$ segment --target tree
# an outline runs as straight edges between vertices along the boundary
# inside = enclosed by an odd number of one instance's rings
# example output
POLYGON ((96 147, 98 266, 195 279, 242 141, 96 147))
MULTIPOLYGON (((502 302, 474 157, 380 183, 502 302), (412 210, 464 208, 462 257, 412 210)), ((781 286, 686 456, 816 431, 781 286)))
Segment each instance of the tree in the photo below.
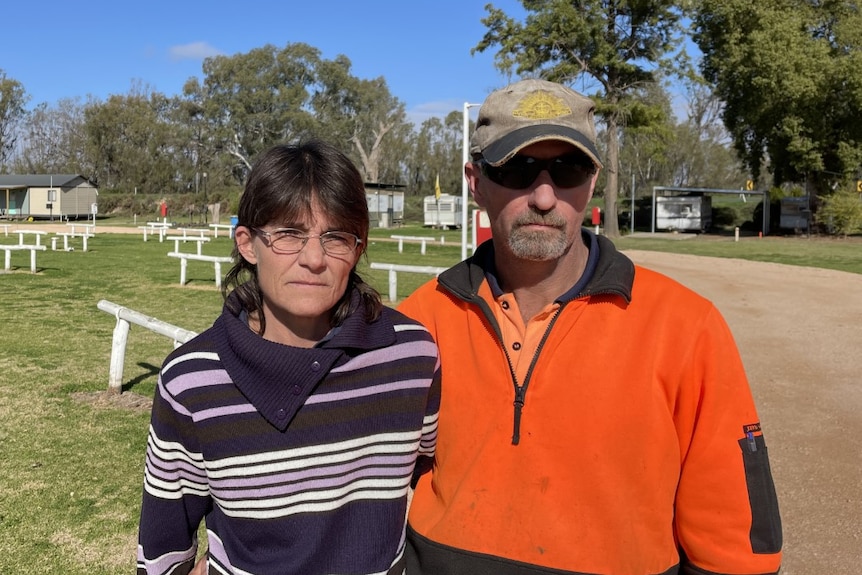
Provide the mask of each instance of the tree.
POLYGON ((350 144, 344 151, 354 158, 366 181, 376 183, 397 183, 403 180, 400 155, 410 131, 410 126, 407 122, 404 104, 391 94, 383 77, 367 80, 356 78, 350 74, 351 61, 343 55, 332 61, 321 61, 317 67, 317 82, 313 89, 311 104, 318 127, 318 134, 337 143, 350 144))
POLYGON ((604 199, 606 215, 605 234, 614 237, 619 234, 616 216, 619 185, 619 131, 636 118, 651 116, 635 110, 643 104, 627 95, 657 80, 656 72, 661 69, 678 70, 687 68, 687 57, 675 51, 681 40, 682 29, 680 23, 685 2, 664 0, 520 0, 528 14, 524 23, 517 22, 491 5, 487 6, 488 16, 482 20, 489 30, 474 50, 481 52, 493 46, 500 46, 496 56, 496 67, 505 73, 514 69, 519 75, 533 74, 564 83, 591 79, 596 92, 590 95, 597 101, 597 114, 605 124, 605 176, 604 199))
POLYGON ((17 139, 16 129, 19 123, 26 115, 25 107, 28 97, 22 84, 16 80, 8 77, 4 71, 0 68, 0 165, 4 164, 6 160, 14 150, 17 139))
POLYGON ((169 121, 169 100, 163 95, 154 91, 148 92, 145 86, 134 87, 128 95, 111 95, 105 103, 94 102, 85 109, 86 154, 93 159, 94 171, 91 176, 103 188, 123 189, 130 191, 136 188, 148 193, 168 193, 182 190, 186 183, 177 177, 171 136, 173 128, 169 121))
POLYGON ((620 139, 621 150, 619 156, 621 183, 621 193, 628 182, 634 182, 635 190, 648 190, 654 185, 668 185, 672 177, 671 159, 673 154, 675 129, 670 96, 659 83, 651 83, 627 96, 638 100, 645 105, 635 108, 640 114, 649 114, 649 117, 639 117, 622 131, 620 139))
POLYGON ((382 77, 375 80, 363 80, 359 82, 357 105, 352 123, 353 131, 350 140, 358 151, 361 161, 360 165, 368 182, 399 183, 401 172, 391 169, 398 166, 400 162, 384 162, 386 154, 391 158, 399 158, 401 152, 397 146, 386 146, 387 142, 403 141, 411 129, 407 122, 404 104, 390 94, 385 81, 382 77), (390 169, 385 181, 381 179, 381 169, 386 164, 390 169))
POLYGON ((94 163, 86 154, 85 110, 87 106, 78 99, 65 98, 58 101, 54 107, 43 102, 31 111, 20 127, 21 139, 18 153, 14 157, 13 168, 18 173, 74 173, 89 176, 94 173, 94 163))
POLYGON ((320 51, 304 43, 288 44, 282 50, 268 44, 243 54, 207 58, 203 63, 204 79, 202 83, 195 78, 188 80, 183 90, 186 98, 198 104, 200 113, 208 125, 208 135, 214 146, 233 157, 236 163, 235 177, 242 183, 256 156, 276 143, 295 141, 312 133, 315 121, 311 113, 309 87, 316 83, 316 69, 320 60, 320 51))
POLYGON ((407 158, 409 181, 414 194, 424 197, 435 193, 435 184, 439 175, 441 192, 460 196, 463 177, 462 145, 463 113, 459 111, 452 111, 442 120, 436 117, 427 118, 421 125, 418 132, 414 134, 407 158))
POLYGON ((830 193, 835 184, 855 178, 862 162, 862 124, 858 119, 858 110, 862 109, 862 17, 854 2, 811 2, 807 0, 702 0, 694 20, 695 30, 694 39, 703 53, 702 72, 725 105, 722 116, 738 153, 754 179, 760 180, 766 170, 771 172, 774 187, 791 182, 803 182, 815 197, 812 207, 817 208, 817 195, 830 193))
POLYGON ((744 170, 730 146, 730 138, 720 119, 722 105, 716 95, 700 77, 692 76, 685 83, 687 118, 676 126, 670 142, 669 161, 670 175, 667 181, 673 186, 732 189, 742 189, 746 179, 744 170))

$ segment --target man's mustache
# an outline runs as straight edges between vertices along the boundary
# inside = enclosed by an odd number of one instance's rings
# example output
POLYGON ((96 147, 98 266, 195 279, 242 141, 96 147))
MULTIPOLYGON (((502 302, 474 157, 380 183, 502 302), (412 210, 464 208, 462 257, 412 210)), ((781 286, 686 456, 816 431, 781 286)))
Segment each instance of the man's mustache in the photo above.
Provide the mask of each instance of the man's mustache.
POLYGON ((541 225, 561 228, 566 225, 565 219, 556 212, 551 212, 544 214, 533 212, 529 212, 518 217, 514 222, 514 227, 518 227, 530 225, 541 225))

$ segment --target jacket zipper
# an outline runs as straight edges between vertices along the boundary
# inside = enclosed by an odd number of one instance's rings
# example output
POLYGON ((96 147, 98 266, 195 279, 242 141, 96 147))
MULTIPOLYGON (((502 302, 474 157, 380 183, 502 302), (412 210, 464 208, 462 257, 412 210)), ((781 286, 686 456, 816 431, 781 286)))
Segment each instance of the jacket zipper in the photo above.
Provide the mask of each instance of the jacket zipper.
POLYGON ((550 321, 537 347, 527 372, 523 385, 519 385, 517 379, 516 374, 506 347, 505 343, 500 335, 501 348, 503 348, 509 367, 514 387, 515 394, 514 405, 514 415, 512 445, 518 445, 520 441, 520 426, 523 408, 525 404, 527 388, 529 384, 535 365, 553 326, 559 317, 562 310, 566 304, 561 302, 560 306, 550 321))

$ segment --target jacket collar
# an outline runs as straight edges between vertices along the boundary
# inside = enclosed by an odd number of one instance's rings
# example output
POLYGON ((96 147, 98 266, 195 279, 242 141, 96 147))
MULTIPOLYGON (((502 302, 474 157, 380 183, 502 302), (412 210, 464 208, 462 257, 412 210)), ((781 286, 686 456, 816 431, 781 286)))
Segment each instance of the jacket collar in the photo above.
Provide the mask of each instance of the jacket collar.
MULTIPOLYGON (((556 300, 562 303, 584 297, 607 295, 622 297, 627 303, 631 301, 631 294, 634 277, 634 265, 628 258, 618 251, 612 242, 604 236, 598 236, 582 227, 582 237, 590 252, 587 267, 581 279, 556 300)), ((454 295, 463 300, 475 302, 479 297, 479 288, 487 279, 492 290, 499 290, 494 263, 494 247, 492 239, 481 244, 472 256, 454 266, 439 276, 439 283, 454 295)))

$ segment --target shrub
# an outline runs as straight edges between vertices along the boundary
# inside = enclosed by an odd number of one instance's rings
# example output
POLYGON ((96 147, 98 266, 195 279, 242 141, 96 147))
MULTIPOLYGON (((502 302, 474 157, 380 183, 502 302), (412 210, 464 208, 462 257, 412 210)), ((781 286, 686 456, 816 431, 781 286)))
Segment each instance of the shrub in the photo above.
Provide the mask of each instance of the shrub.
POLYGON ((822 198, 822 203, 816 215, 816 219, 819 224, 823 225, 831 232, 845 237, 854 233, 862 232, 862 200, 856 191, 840 190, 822 198))

